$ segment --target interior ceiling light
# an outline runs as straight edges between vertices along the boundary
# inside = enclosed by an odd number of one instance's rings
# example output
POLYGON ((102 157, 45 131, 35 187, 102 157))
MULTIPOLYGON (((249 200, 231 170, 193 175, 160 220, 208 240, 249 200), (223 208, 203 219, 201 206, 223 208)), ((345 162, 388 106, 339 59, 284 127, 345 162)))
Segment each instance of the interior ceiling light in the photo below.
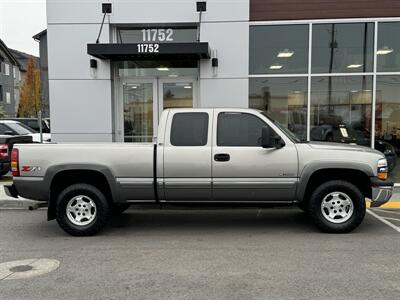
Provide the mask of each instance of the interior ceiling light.
POLYGON ((283 68, 283 65, 278 64, 274 64, 270 66, 269 69, 274 70, 279 70, 283 68))
POLYGON ((395 50, 386 46, 385 46, 383 47, 382 48, 377 50, 377 55, 386 55, 391 53, 395 50))
POLYGON ((289 58, 293 56, 294 55, 294 51, 288 49, 284 49, 284 50, 279 52, 277 56, 277 57, 282 58, 289 58))
POLYGON ((184 88, 186 89, 190 89, 193 88, 189 85, 185 85, 184 88))
POLYGON ((160 71, 169 71, 169 68, 167 67, 158 67, 157 70, 160 71))
POLYGON ((355 69, 359 68, 363 66, 364 65, 360 64, 354 63, 356 64, 351 64, 346 67, 349 69, 355 69))
POLYGON ((169 74, 168 77, 172 77, 175 78, 179 76, 176 74, 169 74))

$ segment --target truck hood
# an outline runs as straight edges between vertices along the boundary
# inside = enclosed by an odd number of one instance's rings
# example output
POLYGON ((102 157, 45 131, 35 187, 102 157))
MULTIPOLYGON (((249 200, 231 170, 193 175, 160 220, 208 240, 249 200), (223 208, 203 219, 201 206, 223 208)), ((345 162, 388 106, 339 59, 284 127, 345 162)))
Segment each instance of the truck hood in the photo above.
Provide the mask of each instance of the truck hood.
POLYGON ((384 157, 383 153, 380 152, 376 150, 365 146, 361 146, 353 144, 336 143, 332 142, 319 142, 313 141, 308 143, 309 146, 314 149, 323 150, 335 150, 352 151, 365 152, 378 154, 383 157, 384 157))

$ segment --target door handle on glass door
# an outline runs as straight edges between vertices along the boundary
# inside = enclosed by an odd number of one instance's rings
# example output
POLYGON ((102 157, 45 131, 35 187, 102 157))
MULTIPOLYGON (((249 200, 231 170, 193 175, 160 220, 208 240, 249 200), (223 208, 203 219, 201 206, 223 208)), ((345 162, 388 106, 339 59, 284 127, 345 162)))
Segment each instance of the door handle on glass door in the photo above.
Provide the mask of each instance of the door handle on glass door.
POLYGON ((230 159, 230 155, 225 153, 221 153, 219 154, 215 154, 214 156, 214 160, 217 161, 222 162, 229 161, 230 159))

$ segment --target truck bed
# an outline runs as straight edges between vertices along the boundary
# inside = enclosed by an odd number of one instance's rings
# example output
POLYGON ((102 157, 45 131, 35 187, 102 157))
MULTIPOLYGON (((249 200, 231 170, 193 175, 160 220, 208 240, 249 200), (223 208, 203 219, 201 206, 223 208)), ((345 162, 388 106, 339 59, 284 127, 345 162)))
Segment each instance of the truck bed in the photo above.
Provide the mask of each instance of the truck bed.
POLYGON ((153 154, 154 144, 133 144, 111 143, 92 143, 89 144, 19 144, 17 149, 20 149, 19 156, 21 166, 40 166, 40 169, 27 172, 21 172, 21 176, 30 176, 39 177, 44 176, 49 167, 55 167, 65 165, 81 165, 83 166, 92 164, 105 166, 110 170, 115 178, 153 178, 153 154))

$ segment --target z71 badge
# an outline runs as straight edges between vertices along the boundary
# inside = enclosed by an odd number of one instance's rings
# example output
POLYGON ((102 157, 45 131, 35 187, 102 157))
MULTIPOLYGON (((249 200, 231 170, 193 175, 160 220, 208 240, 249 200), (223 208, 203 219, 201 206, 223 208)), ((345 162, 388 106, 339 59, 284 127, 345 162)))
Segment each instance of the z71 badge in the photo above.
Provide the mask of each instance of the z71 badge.
POLYGON ((42 169, 38 166, 22 166, 21 171, 24 172, 37 172, 41 170, 42 169))

